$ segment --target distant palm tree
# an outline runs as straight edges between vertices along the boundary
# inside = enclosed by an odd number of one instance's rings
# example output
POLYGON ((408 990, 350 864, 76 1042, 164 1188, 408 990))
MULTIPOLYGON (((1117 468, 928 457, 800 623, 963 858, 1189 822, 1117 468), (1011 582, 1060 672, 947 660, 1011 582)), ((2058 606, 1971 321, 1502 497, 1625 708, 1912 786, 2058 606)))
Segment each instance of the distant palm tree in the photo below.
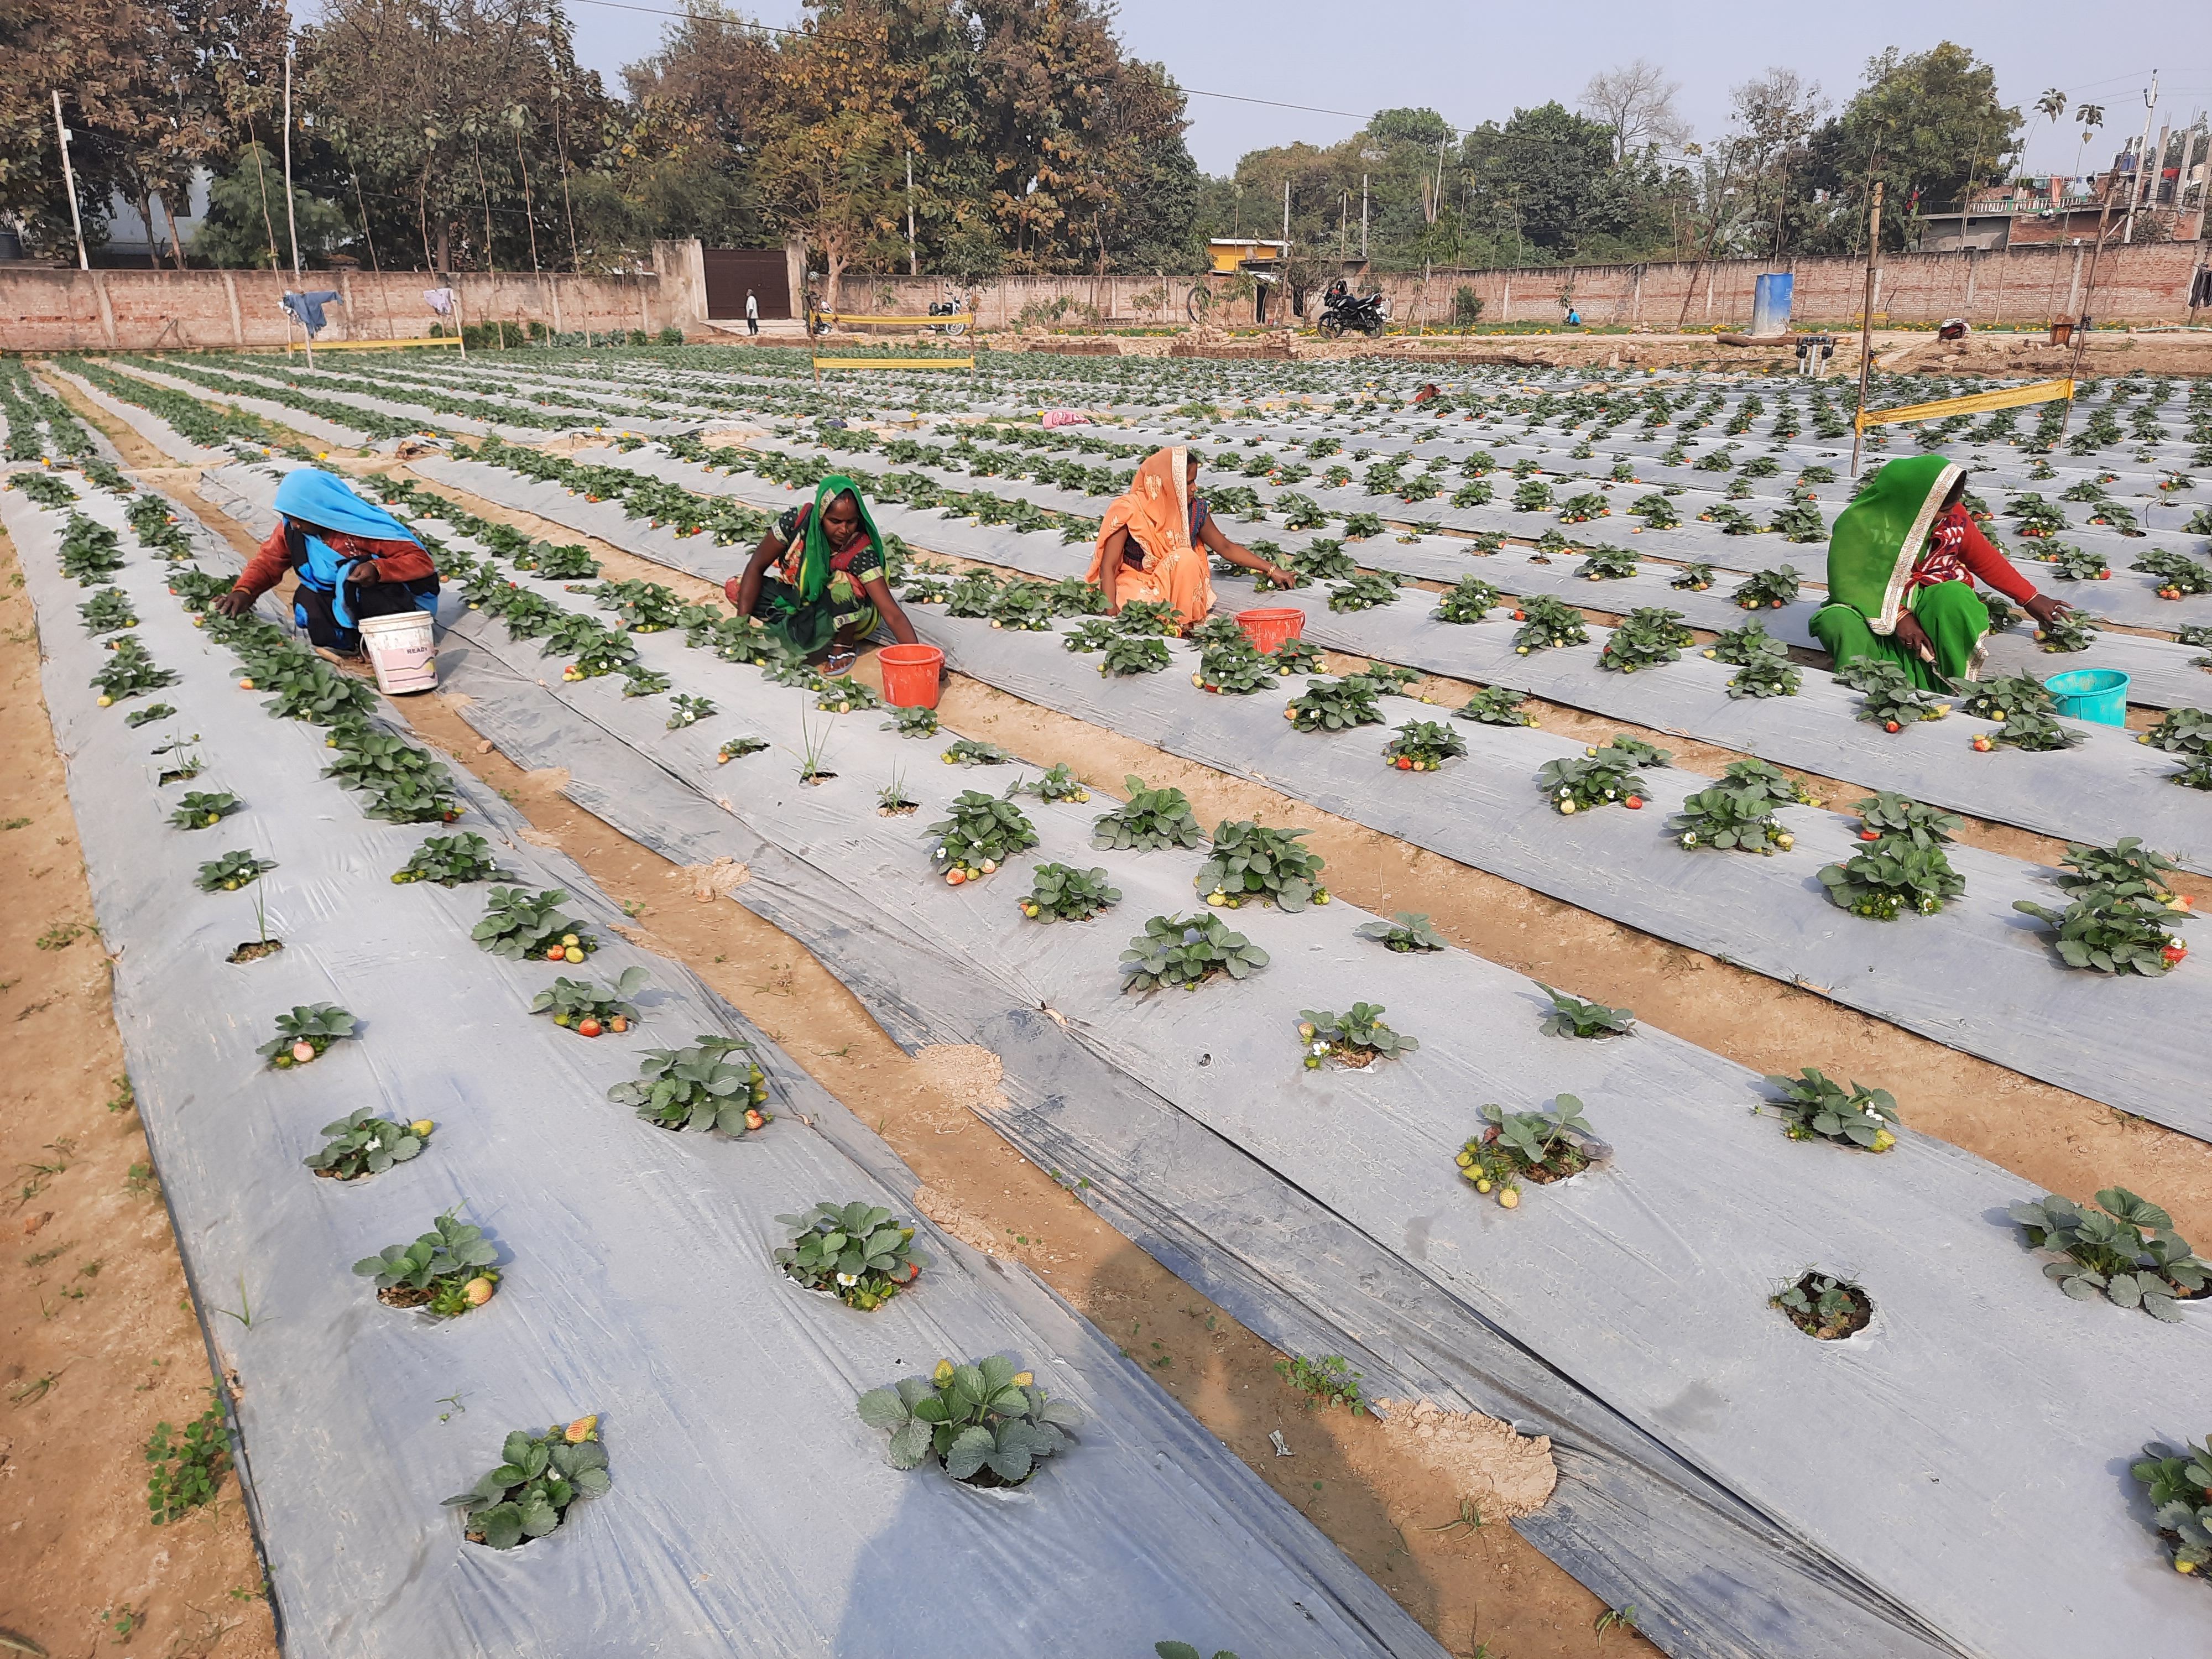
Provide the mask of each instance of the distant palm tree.
MULTIPOLYGON (((2062 89, 2051 88, 2046 89, 2034 105, 2034 109, 2039 115, 2046 118, 2055 126, 2069 105, 2067 96, 2062 89)), ((2023 163, 2026 158, 2027 141, 2023 140, 2021 149, 2023 163)))
POLYGON ((2093 104, 2083 104, 2076 107, 2075 118, 2081 126, 2081 140, 2077 146, 2077 156, 2075 167, 2075 177, 2079 179, 2081 152, 2094 132, 2101 127, 2105 115, 2104 106, 2093 104))

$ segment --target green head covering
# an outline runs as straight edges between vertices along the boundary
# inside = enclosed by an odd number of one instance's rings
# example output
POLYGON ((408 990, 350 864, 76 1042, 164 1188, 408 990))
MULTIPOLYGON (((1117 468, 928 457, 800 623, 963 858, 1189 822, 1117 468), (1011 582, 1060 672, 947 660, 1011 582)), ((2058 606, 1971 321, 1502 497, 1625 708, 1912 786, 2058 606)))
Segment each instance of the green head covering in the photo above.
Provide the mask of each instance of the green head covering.
POLYGON ((819 599, 830 583, 831 549, 823 524, 826 510, 841 495, 850 494, 858 511, 862 532, 881 550, 884 544, 859 485, 847 475, 835 473, 825 476, 819 483, 811 512, 808 514, 801 552, 798 586, 801 600, 809 603, 819 599))
POLYGON ((1890 635, 1902 611, 1911 607, 1906 582, 1923 550, 1947 495, 1964 476, 1964 469, 1935 453, 1889 460, 1836 520, 1831 538, 1828 564, 1829 598, 1858 610, 1875 635, 1890 635))

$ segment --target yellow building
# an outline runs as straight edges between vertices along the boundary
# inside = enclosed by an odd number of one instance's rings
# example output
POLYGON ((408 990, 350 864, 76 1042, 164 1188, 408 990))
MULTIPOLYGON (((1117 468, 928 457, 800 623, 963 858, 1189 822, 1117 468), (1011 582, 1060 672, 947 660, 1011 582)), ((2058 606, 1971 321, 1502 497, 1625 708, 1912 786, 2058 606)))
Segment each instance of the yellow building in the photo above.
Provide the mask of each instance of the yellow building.
POLYGON ((1214 238, 1208 240, 1212 271, 1216 274, 1234 274, 1249 264, 1270 264, 1286 259, 1291 244, 1279 240, 1214 238))

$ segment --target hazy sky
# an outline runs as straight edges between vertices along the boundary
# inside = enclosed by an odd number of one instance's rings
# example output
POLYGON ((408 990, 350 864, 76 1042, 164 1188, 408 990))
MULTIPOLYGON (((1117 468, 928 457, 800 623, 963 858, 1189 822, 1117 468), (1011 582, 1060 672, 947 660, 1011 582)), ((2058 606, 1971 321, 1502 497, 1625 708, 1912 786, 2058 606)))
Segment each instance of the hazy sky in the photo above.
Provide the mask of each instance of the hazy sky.
MULTIPOLYGON (((1859 86, 1864 59, 1891 44, 1914 52, 1950 38, 1996 66, 2001 95, 2032 118, 2026 171, 2074 171, 2079 131, 2069 113, 2056 130, 2031 107, 2046 87, 2106 107, 2106 123, 2084 163, 2100 166, 2143 126, 2143 93, 2154 68, 2161 70, 2157 121, 2180 125, 2212 104, 2212 5, 2196 3, 2106 13, 2094 5, 2023 0, 2007 5, 1871 0, 1844 10, 1677 3, 1558 3, 1532 9, 1419 1, 1387 6, 1336 0, 1280 0, 1265 6, 1179 0, 1122 0, 1121 33, 1137 55, 1164 62, 1191 96, 1189 146, 1204 171, 1225 173, 1245 150, 1300 140, 1324 145, 1349 136, 1377 107, 1428 105, 1460 129, 1555 98, 1571 107, 1593 71, 1644 56, 1682 83, 1677 104, 1701 137, 1724 126, 1730 88, 1775 64, 1797 69, 1838 103, 1859 86), (1318 106, 1339 115, 1231 101, 1204 92, 1318 106)), ((581 58, 617 86, 619 66, 652 50, 663 19, 591 0, 568 0, 581 58)), ((735 1, 765 24, 790 25, 805 14, 798 0, 735 1)), ((635 7, 677 9, 675 0, 627 0, 635 7)))

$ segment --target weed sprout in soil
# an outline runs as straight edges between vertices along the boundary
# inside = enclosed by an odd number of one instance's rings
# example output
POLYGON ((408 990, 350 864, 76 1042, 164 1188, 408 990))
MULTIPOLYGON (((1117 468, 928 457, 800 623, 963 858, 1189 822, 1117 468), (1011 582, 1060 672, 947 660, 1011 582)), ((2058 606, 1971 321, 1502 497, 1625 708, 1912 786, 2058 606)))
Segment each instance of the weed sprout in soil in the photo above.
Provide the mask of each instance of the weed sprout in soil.
POLYGON ((1775 1291, 1769 1302, 1803 1333, 1821 1340, 1843 1340, 1864 1328, 1871 1317, 1872 1302, 1863 1289, 1852 1280, 1809 1269, 1795 1280, 1775 1291))
POLYGON ((1364 1373, 1352 1370, 1343 1355, 1328 1355, 1316 1360, 1295 1354, 1275 1363, 1274 1370, 1305 1398, 1306 1410, 1346 1406, 1352 1416, 1370 1415, 1361 1389, 1364 1373))

